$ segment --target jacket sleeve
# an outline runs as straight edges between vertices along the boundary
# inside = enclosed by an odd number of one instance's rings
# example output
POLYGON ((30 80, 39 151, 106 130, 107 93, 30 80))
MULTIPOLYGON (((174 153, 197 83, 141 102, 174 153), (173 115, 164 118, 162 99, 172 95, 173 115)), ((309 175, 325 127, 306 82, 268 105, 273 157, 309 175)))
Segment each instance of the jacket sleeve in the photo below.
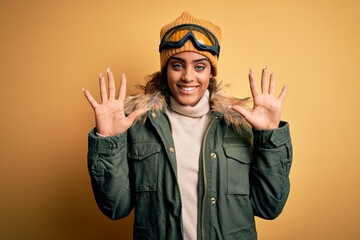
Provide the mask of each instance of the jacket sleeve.
POLYGON ((105 215, 112 219, 116 219, 126 217, 131 212, 133 205, 129 175, 129 167, 127 157, 127 133, 124 133, 117 136, 109 137, 101 137, 97 136, 94 130, 89 133, 88 140, 88 168, 91 179, 92 189, 98 206, 105 215))
POLYGON ((253 152, 253 162, 250 173, 251 190, 251 198, 254 214, 255 215, 267 219, 274 219, 281 213, 283 209, 289 194, 290 188, 289 174, 292 161, 292 147, 288 123, 284 122, 281 122, 279 128, 272 130, 253 130, 254 137, 253 152))

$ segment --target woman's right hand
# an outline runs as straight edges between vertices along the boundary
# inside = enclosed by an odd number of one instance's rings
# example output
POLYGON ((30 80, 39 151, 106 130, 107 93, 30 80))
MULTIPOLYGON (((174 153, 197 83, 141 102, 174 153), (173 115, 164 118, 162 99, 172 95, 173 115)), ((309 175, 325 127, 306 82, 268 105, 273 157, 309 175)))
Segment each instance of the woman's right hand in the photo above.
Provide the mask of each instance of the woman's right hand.
POLYGON ((99 77, 101 102, 100 104, 95 100, 88 90, 84 89, 83 90, 85 96, 94 110, 96 122, 96 132, 103 136, 114 136, 127 131, 138 117, 143 114, 146 110, 142 109, 138 109, 133 112, 128 116, 125 115, 124 106, 124 102, 126 95, 126 78, 124 73, 122 76, 122 80, 120 85, 119 94, 118 98, 116 100, 115 91, 115 84, 113 75, 109 68, 107 69, 108 89, 107 89, 104 75, 101 73, 99 77))

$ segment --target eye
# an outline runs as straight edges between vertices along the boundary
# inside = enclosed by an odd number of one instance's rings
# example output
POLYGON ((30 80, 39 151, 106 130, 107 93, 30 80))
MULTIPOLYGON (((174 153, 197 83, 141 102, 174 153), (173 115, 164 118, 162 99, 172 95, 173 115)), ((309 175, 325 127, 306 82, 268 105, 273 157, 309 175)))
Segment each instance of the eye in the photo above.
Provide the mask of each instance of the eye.
POLYGON ((182 64, 178 63, 173 63, 172 66, 173 69, 176 70, 181 70, 183 68, 182 64))
POLYGON ((197 71, 201 71, 205 69, 205 66, 203 65, 196 65, 195 68, 197 71))

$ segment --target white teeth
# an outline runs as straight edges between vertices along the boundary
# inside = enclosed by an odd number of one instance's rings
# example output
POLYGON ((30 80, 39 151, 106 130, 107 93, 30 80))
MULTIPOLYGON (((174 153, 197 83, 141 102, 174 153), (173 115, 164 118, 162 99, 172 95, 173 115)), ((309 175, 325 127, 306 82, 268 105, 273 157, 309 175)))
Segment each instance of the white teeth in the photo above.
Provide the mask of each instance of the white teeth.
POLYGON ((195 89, 195 87, 179 87, 184 91, 185 91, 189 92, 195 89))

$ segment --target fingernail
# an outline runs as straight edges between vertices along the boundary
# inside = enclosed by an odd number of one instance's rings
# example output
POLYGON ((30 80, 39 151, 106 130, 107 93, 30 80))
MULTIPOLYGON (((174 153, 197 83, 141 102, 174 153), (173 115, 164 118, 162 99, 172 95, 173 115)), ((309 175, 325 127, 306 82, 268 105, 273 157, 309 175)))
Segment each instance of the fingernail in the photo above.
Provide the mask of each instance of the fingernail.
POLYGON ((103 77, 103 74, 101 73, 100 72, 99 77, 103 77))
POLYGON ((110 68, 109 67, 106 69, 107 73, 111 72, 110 68))
POLYGON ((267 65, 264 65, 263 69, 265 69, 263 70, 267 69, 267 65))
POLYGON ((249 72, 249 73, 253 73, 252 69, 250 67, 249 72))

